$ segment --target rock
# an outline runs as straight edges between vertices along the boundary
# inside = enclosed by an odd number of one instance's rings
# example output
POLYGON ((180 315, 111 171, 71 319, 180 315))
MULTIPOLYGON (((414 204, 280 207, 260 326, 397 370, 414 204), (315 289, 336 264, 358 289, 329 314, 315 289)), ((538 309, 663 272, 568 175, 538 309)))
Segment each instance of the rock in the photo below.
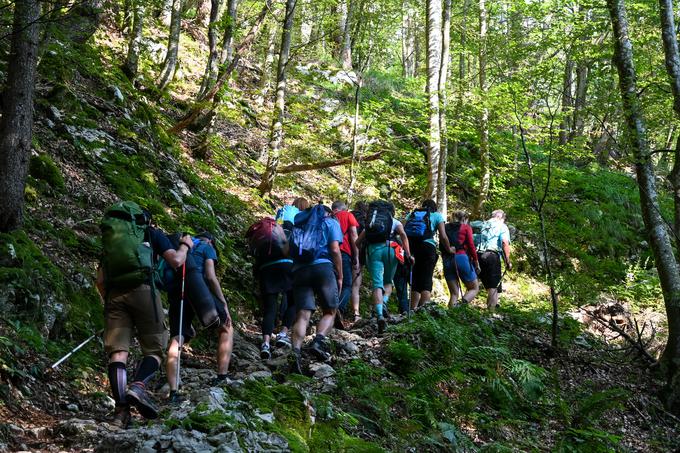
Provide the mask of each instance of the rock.
POLYGON ((270 424, 274 422, 274 414, 272 413, 262 413, 258 410, 254 411, 254 415, 265 422, 270 424))
POLYGON ((71 403, 66 406, 66 409, 70 411, 75 412, 79 411, 79 409, 78 405, 74 403, 71 403))
POLYGON ((240 448, 238 437, 235 432, 229 432, 225 433, 221 433, 210 437, 206 440, 216 448, 213 452, 229 452, 242 451, 241 446, 240 448))
POLYGON ((358 355, 360 350, 358 346, 353 342, 349 341, 345 342, 343 342, 339 343, 340 348, 346 352, 351 355, 358 355))
POLYGON ((250 373, 250 375, 245 379, 248 380, 255 380, 268 379, 272 377, 272 372, 268 370, 260 370, 262 371, 257 371, 250 373))
POLYGON ((124 101, 124 97, 121 91, 116 85, 110 87, 111 90, 113 95, 114 100, 118 102, 119 103, 123 103, 124 101))
POLYGON ((16 437, 25 435, 24 434, 24 429, 14 424, 8 424, 6 426, 9 431, 11 435, 16 437))
POLYGON ((80 139, 90 143, 98 142, 108 144, 113 144, 115 141, 112 136, 105 132, 97 129, 84 128, 71 125, 66 125, 65 128, 67 132, 72 138, 77 140, 80 139))
POLYGON ((329 365, 325 363, 310 363, 310 369, 314 374, 315 379, 323 379, 327 378, 336 374, 335 370, 329 365))
POLYGON ((99 424, 95 421, 90 419, 82 419, 72 418, 59 423, 56 428, 56 432, 66 437, 77 436, 81 436, 85 434, 92 434, 96 433, 99 424))
POLYGON ((289 451, 288 441, 280 435, 269 433, 241 430, 239 434, 246 451, 256 451, 279 452, 289 451))
POLYGON ((48 115, 50 119, 56 122, 60 122, 63 118, 63 115, 59 109, 55 106, 50 106, 49 108, 48 115))

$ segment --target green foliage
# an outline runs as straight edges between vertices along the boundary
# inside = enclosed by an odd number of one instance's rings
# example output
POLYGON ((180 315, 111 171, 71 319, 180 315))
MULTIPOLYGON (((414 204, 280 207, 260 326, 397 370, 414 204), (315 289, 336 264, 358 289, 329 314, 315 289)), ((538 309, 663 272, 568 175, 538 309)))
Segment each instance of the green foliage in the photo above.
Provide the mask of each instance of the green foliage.
POLYGON ((58 166, 54 162, 48 154, 40 154, 39 155, 31 157, 29 165, 29 174, 35 179, 43 181, 48 187, 57 192, 63 190, 65 185, 64 179, 58 166))

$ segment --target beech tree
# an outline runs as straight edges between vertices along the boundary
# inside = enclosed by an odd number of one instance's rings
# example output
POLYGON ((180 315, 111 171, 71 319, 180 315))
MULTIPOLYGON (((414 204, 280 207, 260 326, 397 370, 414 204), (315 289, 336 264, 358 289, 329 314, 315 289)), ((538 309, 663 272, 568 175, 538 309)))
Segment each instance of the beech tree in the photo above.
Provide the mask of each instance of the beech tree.
POLYGON ((221 4, 221 0, 210 0, 210 10, 208 28, 208 56, 206 66, 201 85, 197 97, 201 97, 207 90, 213 86, 217 78, 219 57, 218 48, 218 27, 219 15, 221 4))
POLYGON ((184 0, 173 0, 172 5, 172 10, 166 55, 159 78, 158 85, 161 90, 165 89, 172 81, 174 77, 178 62, 179 45, 181 33, 181 22, 184 5, 184 0))
POLYGON ((426 197, 436 199, 439 185, 439 179, 441 147, 440 100, 440 92, 439 94, 442 51, 442 7, 441 0, 427 0, 426 4, 427 18, 427 84, 429 127, 429 140, 427 157, 428 165, 428 184, 426 197))
POLYGON ((473 218, 481 215, 489 193, 491 176, 489 142, 489 110, 486 104, 487 89, 486 72, 487 35, 488 31, 488 13, 486 4, 486 0, 479 0, 479 36, 478 69, 479 87, 482 105, 479 117, 479 135, 480 179, 478 195, 475 205, 472 212, 473 218))

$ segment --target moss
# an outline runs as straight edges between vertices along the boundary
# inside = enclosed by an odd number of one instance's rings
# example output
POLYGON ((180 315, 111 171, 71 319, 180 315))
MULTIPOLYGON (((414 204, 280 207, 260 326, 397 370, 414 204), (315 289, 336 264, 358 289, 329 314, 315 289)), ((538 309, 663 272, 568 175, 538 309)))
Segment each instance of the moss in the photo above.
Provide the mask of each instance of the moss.
POLYGON ((65 186, 64 178, 58 166, 54 162, 48 154, 41 154, 36 156, 31 157, 29 165, 29 174, 36 179, 44 181, 52 188, 60 192, 65 186))

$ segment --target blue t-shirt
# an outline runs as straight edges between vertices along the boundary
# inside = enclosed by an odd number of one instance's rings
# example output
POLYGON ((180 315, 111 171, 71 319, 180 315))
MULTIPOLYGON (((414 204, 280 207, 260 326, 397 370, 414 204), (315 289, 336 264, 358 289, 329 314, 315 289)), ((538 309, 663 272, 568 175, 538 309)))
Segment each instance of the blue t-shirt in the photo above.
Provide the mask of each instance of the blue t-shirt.
POLYGON ((326 217, 322 226, 323 237, 319 248, 320 250, 319 257, 309 264, 294 264, 293 271, 302 267, 326 263, 332 263, 329 244, 334 241, 336 241, 340 244, 343 240, 343 236, 339 222, 334 217, 326 217))
POLYGON ((195 264, 201 275, 204 275, 205 263, 206 259, 211 259, 217 263, 217 255, 215 250, 212 245, 208 243, 201 240, 198 244, 194 246, 191 252, 194 259, 195 264))
POLYGON ((285 222, 289 222, 294 223, 295 216, 301 211, 298 208, 292 205, 286 205, 277 211, 276 216, 277 223, 281 224, 285 222))
MULTIPOLYGON (((436 247, 437 245, 434 239, 435 233, 436 235, 438 225, 445 222, 445 220, 441 213, 435 211, 430 213, 430 222, 431 230, 433 234, 433 237, 423 241, 429 243, 436 247)), ((408 220, 412 215, 410 213, 406 220, 408 220)))

